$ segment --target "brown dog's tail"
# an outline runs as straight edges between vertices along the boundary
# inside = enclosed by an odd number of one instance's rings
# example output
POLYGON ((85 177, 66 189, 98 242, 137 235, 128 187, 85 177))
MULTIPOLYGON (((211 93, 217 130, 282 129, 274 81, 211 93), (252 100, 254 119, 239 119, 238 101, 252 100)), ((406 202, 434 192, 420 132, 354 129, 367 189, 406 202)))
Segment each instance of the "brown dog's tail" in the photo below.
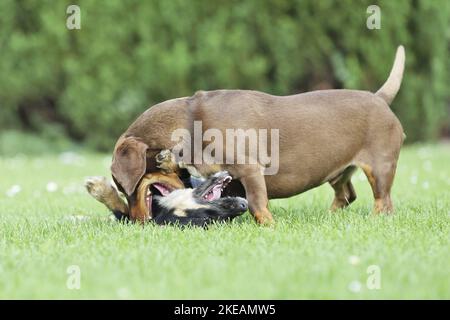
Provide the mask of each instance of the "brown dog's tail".
POLYGON ((387 80, 379 90, 375 94, 380 97, 387 102, 388 105, 390 105, 399 90, 402 81, 404 69, 405 61, 405 49, 401 44, 397 49, 394 63, 389 76, 387 80))

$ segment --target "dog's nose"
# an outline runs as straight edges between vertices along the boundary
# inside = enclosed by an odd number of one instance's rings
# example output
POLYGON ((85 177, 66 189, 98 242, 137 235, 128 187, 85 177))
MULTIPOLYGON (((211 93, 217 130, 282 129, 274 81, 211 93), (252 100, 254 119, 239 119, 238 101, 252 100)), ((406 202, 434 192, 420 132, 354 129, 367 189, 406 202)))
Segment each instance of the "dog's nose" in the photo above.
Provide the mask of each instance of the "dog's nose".
POLYGON ((248 209, 248 204, 247 200, 243 199, 242 198, 239 202, 238 206, 240 210, 245 211, 248 209))

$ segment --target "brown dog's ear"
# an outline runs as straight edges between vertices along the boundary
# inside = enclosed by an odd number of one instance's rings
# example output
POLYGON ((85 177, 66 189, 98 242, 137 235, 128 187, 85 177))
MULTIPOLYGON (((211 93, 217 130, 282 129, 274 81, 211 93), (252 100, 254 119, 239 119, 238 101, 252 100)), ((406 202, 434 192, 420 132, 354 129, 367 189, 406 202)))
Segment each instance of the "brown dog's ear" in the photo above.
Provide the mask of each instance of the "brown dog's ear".
POLYGON ((146 153, 148 146, 134 137, 128 137, 123 139, 116 144, 111 167, 111 171, 114 177, 124 190, 127 195, 131 195, 134 191, 141 178, 142 178, 146 171, 146 153))

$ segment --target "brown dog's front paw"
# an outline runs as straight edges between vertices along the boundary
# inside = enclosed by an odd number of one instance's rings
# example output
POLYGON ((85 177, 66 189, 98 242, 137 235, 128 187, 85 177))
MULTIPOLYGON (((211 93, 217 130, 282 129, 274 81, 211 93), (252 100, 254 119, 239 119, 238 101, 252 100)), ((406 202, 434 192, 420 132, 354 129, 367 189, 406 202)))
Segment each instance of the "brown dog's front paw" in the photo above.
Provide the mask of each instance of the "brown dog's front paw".
POLYGON ((254 213, 254 217, 257 223, 264 226, 274 226, 275 224, 275 222, 273 218, 271 213, 267 210, 263 211, 257 212, 254 213))
POLYGON ((170 150, 166 149, 157 154, 155 158, 158 163, 171 162, 172 160, 172 154, 170 150))
POLYGON ((175 158, 171 151, 167 149, 163 150, 155 156, 155 159, 157 163, 157 167, 167 174, 177 172, 178 167, 176 161, 175 163, 175 158))

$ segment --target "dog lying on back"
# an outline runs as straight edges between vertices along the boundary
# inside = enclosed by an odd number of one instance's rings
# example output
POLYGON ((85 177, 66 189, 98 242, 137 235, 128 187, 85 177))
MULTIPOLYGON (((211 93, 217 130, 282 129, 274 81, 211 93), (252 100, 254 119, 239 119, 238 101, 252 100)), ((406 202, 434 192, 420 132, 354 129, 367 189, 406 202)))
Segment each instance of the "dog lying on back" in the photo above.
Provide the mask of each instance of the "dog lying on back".
MULTIPOLYGON (((214 222, 229 221, 247 211, 248 207, 247 200, 239 197, 221 197, 223 191, 232 179, 228 172, 222 171, 211 176, 195 188, 179 188, 175 189, 161 182, 161 177, 156 178, 151 175, 144 176, 144 181, 150 181, 146 184, 145 197, 145 202, 147 209, 152 212, 152 221, 159 225, 172 224, 183 226, 188 225, 199 226, 203 227, 214 222)), ((86 180, 86 187, 91 196, 105 205, 114 215, 119 221, 128 220, 129 214, 129 210, 128 206, 120 196, 117 190, 109 183, 105 177, 91 177, 86 180)))

